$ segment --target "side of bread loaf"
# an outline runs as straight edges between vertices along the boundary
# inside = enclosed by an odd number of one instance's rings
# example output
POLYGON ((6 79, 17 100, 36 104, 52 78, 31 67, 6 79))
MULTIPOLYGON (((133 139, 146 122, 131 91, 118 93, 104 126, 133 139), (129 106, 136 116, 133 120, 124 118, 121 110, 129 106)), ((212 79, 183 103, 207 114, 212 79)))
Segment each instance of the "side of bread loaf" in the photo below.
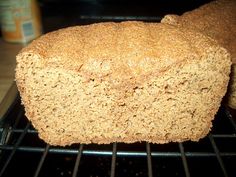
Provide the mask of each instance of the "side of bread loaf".
POLYGON ((183 27, 189 29, 195 30, 204 34, 214 39, 221 45, 227 49, 230 52, 233 64, 232 67, 231 81, 229 86, 228 95, 228 102, 229 106, 236 109, 236 83, 234 83, 236 79, 236 75, 234 74, 236 69, 236 0, 216 0, 204 5, 199 8, 189 12, 187 12, 180 16, 176 15, 167 15, 163 18, 161 22, 183 27))
POLYGON ((212 125, 212 121, 220 105, 221 100, 226 91, 230 70, 231 61, 228 52, 214 41, 199 33, 165 24, 134 22, 123 22, 121 23, 102 23, 85 26, 70 27, 47 34, 34 41, 17 55, 16 80, 25 108, 26 115, 38 131, 41 138, 49 144, 62 146, 77 143, 100 143, 123 142, 130 143, 140 141, 146 141, 154 143, 180 142, 188 140, 197 141, 208 133, 212 125))
POLYGON ((231 71, 229 85, 227 93, 228 103, 228 104, 231 108, 236 109, 236 64, 233 64, 231 68, 231 71))

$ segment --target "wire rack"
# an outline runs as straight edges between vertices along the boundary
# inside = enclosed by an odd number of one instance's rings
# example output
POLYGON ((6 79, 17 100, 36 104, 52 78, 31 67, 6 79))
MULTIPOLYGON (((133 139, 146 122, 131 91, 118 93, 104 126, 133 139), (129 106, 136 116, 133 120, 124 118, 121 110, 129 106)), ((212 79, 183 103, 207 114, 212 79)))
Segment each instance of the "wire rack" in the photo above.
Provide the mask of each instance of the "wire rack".
POLYGON ((0 134, 1 132, 0 147, 0 176, 31 176, 35 177, 42 176, 70 176, 74 177, 78 176, 87 177, 130 177, 128 176, 143 177, 182 176, 191 177, 207 176, 222 177, 236 177, 236 126, 234 118, 228 109, 221 107, 213 123, 214 126, 210 134, 205 138, 197 142, 171 143, 162 145, 145 143, 146 142, 130 144, 116 143, 105 145, 97 145, 93 144, 87 145, 80 144, 64 147, 50 146, 38 138, 37 132, 32 126, 30 122, 24 117, 24 110, 20 103, 19 97, 18 97, 1 123, 0 134))

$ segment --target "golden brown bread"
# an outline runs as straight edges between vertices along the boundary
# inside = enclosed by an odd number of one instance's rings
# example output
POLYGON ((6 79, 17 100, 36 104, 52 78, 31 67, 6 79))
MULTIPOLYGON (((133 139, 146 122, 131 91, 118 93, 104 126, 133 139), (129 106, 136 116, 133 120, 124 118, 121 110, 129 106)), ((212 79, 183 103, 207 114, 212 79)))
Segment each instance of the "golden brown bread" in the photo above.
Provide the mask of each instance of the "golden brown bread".
POLYGON ((161 22, 183 27, 189 29, 195 30, 204 34, 214 39, 221 45, 227 49, 230 52, 233 64, 232 69, 231 79, 228 92, 228 102, 229 106, 236 109, 236 82, 235 84, 236 77, 235 73, 236 67, 236 0, 217 0, 202 6, 201 7, 189 12, 187 12, 180 16, 176 15, 167 15, 163 18, 161 22))
POLYGON ((123 142, 129 143, 140 141, 146 141, 155 143, 180 142, 188 140, 197 141, 208 133, 212 125, 212 121, 220 105, 221 100, 226 91, 229 75, 231 62, 228 52, 214 41, 200 33, 166 24, 135 22, 112 23, 108 22, 84 26, 77 26, 59 30, 45 35, 30 44, 17 55, 16 80, 28 118, 39 132, 39 136, 45 141, 54 145, 68 145, 74 143, 100 143, 123 142))

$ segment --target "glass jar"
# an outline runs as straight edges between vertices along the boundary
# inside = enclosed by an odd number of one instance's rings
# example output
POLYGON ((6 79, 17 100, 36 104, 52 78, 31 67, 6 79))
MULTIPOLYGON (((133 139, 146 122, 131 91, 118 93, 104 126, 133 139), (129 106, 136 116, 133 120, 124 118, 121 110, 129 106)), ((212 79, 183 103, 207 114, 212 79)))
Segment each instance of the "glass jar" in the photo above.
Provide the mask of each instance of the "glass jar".
POLYGON ((1 29, 3 38, 7 41, 10 42, 26 43, 36 38, 42 34, 42 28, 40 12, 38 4, 36 0, 0 0, 0 13, 1 29))

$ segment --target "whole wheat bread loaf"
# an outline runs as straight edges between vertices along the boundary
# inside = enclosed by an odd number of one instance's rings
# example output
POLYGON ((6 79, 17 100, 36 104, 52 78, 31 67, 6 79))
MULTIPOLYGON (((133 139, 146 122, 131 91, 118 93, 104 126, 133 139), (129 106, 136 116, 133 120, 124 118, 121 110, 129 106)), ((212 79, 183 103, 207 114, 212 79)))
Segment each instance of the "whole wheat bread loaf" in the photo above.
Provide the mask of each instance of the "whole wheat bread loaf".
POLYGON ((49 33, 32 42, 17 55, 16 80, 25 109, 26 115, 38 132, 40 137, 49 144, 62 146, 77 143, 102 143, 121 142, 130 143, 140 141, 145 141, 155 143, 180 142, 188 140, 197 141, 208 133, 212 126, 212 121, 219 107, 226 90, 229 77, 231 61, 229 53, 214 41, 200 33, 166 24, 154 23, 132 22, 113 23, 109 22, 82 26, 71 27, 49 33))
POLYGON ((227 49, 230 52, 233 64, 232 67, 231 79, 227 95, 228 95, 228 103, 230 107, 236 109, 236 0, 217 0, 211 2, 196 9, 192 11, 187 12, 180 16, 176 15, 167 15, 163 18, 161 22, 183 27, 189 29, 195 30, 204 34, 214 39, 221 45, 227 49))

